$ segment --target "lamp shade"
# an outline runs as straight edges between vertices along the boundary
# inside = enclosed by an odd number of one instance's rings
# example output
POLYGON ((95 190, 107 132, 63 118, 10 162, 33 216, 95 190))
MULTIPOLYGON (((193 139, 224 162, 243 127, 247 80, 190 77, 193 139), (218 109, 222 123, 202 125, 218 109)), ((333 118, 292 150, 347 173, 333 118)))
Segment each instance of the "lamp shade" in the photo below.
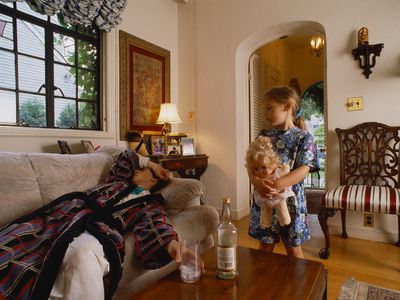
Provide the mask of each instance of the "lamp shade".
POLYGON ((174 124, 180 123, 182 122, 177 112, 176 104, 168 103, 163 103, 162 105, 161 103, 160 113, 158 119, 156 123, 159 124, 167 123, 174 124))

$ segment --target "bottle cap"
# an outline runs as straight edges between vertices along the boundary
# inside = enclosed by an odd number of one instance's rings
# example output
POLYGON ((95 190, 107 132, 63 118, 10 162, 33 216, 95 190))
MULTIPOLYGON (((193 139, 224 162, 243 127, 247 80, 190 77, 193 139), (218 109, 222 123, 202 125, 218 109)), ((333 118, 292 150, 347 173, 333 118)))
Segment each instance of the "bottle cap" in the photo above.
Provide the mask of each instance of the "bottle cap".
POLYGON ((223 198, 223 203, 226 204, 230 204, 230 198, 223 198))

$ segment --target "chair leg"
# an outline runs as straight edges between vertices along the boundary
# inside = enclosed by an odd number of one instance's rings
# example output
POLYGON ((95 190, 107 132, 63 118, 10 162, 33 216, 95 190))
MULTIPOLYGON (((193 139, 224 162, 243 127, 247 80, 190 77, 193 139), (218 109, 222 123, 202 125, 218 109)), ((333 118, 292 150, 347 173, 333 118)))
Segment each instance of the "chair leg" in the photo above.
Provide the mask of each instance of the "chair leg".
POLYGON ((342 237, 346 239, 347 237, 348 239, 348 237, 346 229, 346 209, 341 209, 341 213, 342 229, 342 237))
POLYGON ((328 259, 330 254, 330 239, 329 230, 327 222, 328 217, 332 217, 336 214, 336 209, 323 207, 324 208, 321 208, 318 214, 318 217, 320 225, 324 234, 325 240, 325 248, 322 248, 319 253, 319 257, 323 259, 328 259))
POLYGON ((396 246, 400 247, 400 215, 398 215, 398 240, 396 244, 396 246))

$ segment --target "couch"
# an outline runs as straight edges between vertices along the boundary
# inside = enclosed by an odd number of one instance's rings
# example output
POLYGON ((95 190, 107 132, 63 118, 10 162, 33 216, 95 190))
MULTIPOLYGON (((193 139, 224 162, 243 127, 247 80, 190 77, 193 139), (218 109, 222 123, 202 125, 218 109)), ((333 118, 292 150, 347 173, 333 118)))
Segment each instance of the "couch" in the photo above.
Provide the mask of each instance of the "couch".
MULTIPOLYGON (((74 191, 83 191, 104 181, 113 162, 124 149, 116 147, 102 147, 94 153, 69 155, 68 154, 21 153, 0 152, 0 226, 1 226, 48 203, 59 196, 74 191)), ((211 233, 215 230, 219 219, 217 211, 213 208, 205 205, 200 205, 200 197, 204 191, 204 187, 201 182, 193 179, 172 178, 167 186, 160 191, 166 200, 163 204, 180 239, 189 238, 199 240, 202 250, 212 247, 214 243, 211 233)), ((177 264, 172 262, 162 268, 154 270, 147 270, 143 268, 135 257, 133 238, 128 233, 125 237, 126 247, 126 254, 123 269, 123 274, 113 299, 128 299, 138 292, 177 268, 177 264)))

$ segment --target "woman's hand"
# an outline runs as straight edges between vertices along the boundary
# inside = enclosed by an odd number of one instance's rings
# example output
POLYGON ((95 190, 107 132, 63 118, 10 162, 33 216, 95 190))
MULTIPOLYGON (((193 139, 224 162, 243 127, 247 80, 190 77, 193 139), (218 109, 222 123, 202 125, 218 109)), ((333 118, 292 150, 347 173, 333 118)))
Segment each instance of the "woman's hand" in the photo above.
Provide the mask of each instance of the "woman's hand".
POLYGON ((151 169, 158 178, 163 181, 167 181, 168 180, 170 175, 169 171, 163 168, 162 166, 151 161, 148 161, 147 166, 147 167, 151 169))
MULTIPOLYGON (((172 240, 166 247, 166 249, 169 254, 177 263, 181 263, 182 258, 181 255, 182 250, 181 249, 181 243, 175 240, 172 240)), ((187 248, 183 251, 187 251, 183 254, 187 255, 192 256, 194 260, 195 256, 195 254, 189 249, 187 248)), ((204 275, 205 272, 205 268, 204 263, 200 258, 200 263, 201 271, 204 275)))
POLYGON ((254 186, 258 193, 263 197, 270 197, 274 195, 278 194, 278 190, 274 188, 274 182, 270 180, 261 178, 254 175, 249 175, 251 182, 254 186))

